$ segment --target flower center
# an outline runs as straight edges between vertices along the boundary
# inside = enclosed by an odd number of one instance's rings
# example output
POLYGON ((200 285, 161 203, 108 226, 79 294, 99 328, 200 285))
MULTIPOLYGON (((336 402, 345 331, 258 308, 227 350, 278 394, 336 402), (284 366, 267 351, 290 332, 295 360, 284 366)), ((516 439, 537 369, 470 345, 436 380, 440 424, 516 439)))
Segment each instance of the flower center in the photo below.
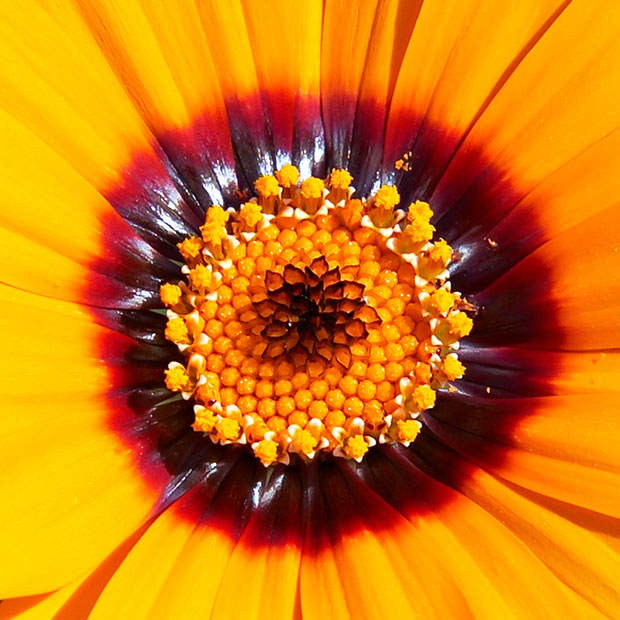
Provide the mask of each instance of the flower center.
POLYGON ((190 237, 179 244, 187 280, 161 286, 161 299, 168 308, 167 338, 177 345, 186 363, 170 362, 165 385, 195 402, 193 428, 220 443, 250 444, 256 456, 267 466, 277 461, 288 464, 292 452, 309 461, 322 451, 359 461, 375 443, 411 443, 420 430, 419 415, 435 404, 436 390, 463 375, 465 368, 457 359, 458 340, 470 332, 472 325, 467 302, 450 289, 447 268, 453 251, 444 240, 433 241, 432 211, 427 203, 416 201, 405 210, 395 209, 401 199, 395 187, 384 185, 369 199, 353 199, 352 176, 345 170, 333 170, 327 181, 312 177, 299 184, 297 168, 287 164, 273 176, 263 176, 254 183, 258 196, 236 210, 210 207, 200 237, 190 237))

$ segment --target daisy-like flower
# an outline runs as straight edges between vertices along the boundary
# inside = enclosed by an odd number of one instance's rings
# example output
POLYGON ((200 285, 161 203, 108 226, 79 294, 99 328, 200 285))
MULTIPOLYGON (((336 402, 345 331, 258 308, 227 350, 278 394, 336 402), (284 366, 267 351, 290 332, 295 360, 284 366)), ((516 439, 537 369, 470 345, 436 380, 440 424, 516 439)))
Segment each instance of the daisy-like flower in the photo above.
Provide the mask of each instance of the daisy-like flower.
POLYGON ((620 174, 620 6, 616 0, 394 1, 28 0, 0 5, 0 294, 3 302, 0 449, 0 618, 110 619, 169 618, 616 618, 620 615, 619 354, 620 174))

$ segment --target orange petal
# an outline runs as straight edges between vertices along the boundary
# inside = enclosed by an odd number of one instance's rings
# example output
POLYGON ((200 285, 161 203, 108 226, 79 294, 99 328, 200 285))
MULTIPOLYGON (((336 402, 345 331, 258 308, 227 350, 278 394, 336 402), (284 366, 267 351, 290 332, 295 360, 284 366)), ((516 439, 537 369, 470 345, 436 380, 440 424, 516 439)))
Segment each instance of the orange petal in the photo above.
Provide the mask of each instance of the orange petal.
MULTIPOLYGON (((497 519, 466 497, 453 491, 450 500, 423 520, 423 525, 429 538, 444 541, 450 551, 443 556, 452 558, 449 569, 457 580, 475 617, 528 617, 533 606, 542 613, 551 616, 563 610, 570 615, 579 607, 584 618, 595 614, 594 609, 565 586, 526 545, 497 519), (487 544, 480 544, 483 539, 487 544)), ((433 480, 432 485, 441 489, 441 493, 445 494, 449 490, 433 480)), ((416 475, 409 469, 412 478, 407 483, 414 487, 416 475)), ((417 522, 416 515, 412 514, 411 519, 417 522)))
POLYGON ((489 163, 470 162, 471 149, 483 144, 489 161, 502 170, 509 170, 522 196, 563 165, 618 127, 615 85, 620 52, 618 32, 620 28, 620 7, 612 0, 595 6, 586 2, 573 2, 566 7, 504 83, 470 131, 440 182, 434 197, 440 209, 455 202, 472 184, 484 182, 482 174, 489 163))
POLYGON ((153 522, 144 535, 130 551, 120 567, 114 574, 98 599, 89 618, 152 618, 154 601, 158 598, 160 588, 167 578, 184 546, 191 538, 195 525, 179 519, 174 510, 169 509, 153 522))
MULTIPOLYGON (((558 609, 566 609, 569 614, 572 605, 576 605, 587 618, 593 615, 588 603, 608 616, 615 617, 620 609, 620 593, 614 576, 620 569, 620 554, 606 543, 603 537, 598 535, 597 518, 593 512, 591 518, 584 518, 581 527, 561 516, 556 509, 552 510, 526 496, 521 492, 468 463, 440 443, 424 439, 416 441, 417 451, 429 467, 439 476, 458 486, 460 491, 477 503, 517 536, 568 588, 557 591, 558 597, 554 603, 558 609), (571 590, 581 597, 581 601, 571 590)), ((618 520, 613 520, 617 532, 618 520)), ((609 522, 606 529, 611 530, 609 522)))
POLYGON ((356 112, 351 155, 351 167, 358 179, 357 188, 362 194, 370 188, 361 184, 362 179, 368 179, 370 183, 381 164, 386 115, 396 80, 411 34, 414 29, 422 4, 421 0, 406 0, 401 2, 391 0, 378 3, 377 11, 370 36, 358 96, 360 104, 356 112))
POLYGON ((321 75, 319 71, 323 4, 322 0, 312 0, 299 4, 293 4, 284 0, 271 2, 267 11, 264 4, 258 0, 244 0, 243 8, 260 88, 266 99, 278 167, 291 161, 302 168, 302 176, 311 175, 311 167, 322 153, 313 151, 320 149, 318 142, 321 131, 319 91, 321 75))
POLYGON ((260 86, 250 38, 245 19, 243 6, 240 0, 217 0, 200 4, 198 8, 203 29, 207 38, 227 110, 231 134, 238 150, 240 163, 248 179, 255 179, 265 174, 271 174, 276 166, 272 156, 274 151, 266 121, 266 112, 260 97, 260 86))
POLYGON ((282 469, 274 473, 259 505, 253 512, 248 524, 234 549, 222 578, 212 612, 210 617, 225 619, 241 613, 246 618, 292 618, 296 605, 302 534, 301 515, 302 493, 300 482, 292 472, 282 469), (241 583, 244 591, 242 607, 237 597, 241 583))
POLYGON ((514 5, 495 3, 478 4, 465 2, 432 0, 423 3, 400 69, 392 101, 386 136, 386 168, 390 168, 403 153, 414 146, 411 176, 420 179, 433 175, 435 183, 440 172, 444 169, 462 137, 501 85, 540 37, 565 3, 560 0, 544 1, 531 0, 514 5), (437 135, 435 125, 445 127, 453 135, 437 135))
POLYGON ((135 470, 133 456, 110 431, 108 424, 110 412, 104 396, 110 385, 110 375, 93 348, 93 342, 106 330, 91 323, 80 307, 0 287, 4 310, 1 359, 5 381, 1 435, 0 474, 5 500, 0 516, 2 535, 1 596, 22 596, 49 591, 64 585, 91 568, 140 525, 156 499, 156 492, 148 487, 135 470))
POLYGON ((235 167, 222 94, 217 79, 214 63, 208 46, 207 35, 201 28, 198 8, 192 3, 176 1, 160 5, 129 1, 102 0, 98 2, 80 2, 80 11, 107 60, 172 163, 187 178, 200 178, 201 182, 190 189, 202 200, 221 202, 222 198, 218 186, 230 191, 231 171, 235 167), (178 145, 179 140, 175 131, 185 130, 182 137, 183 153, 178 145), (199 169, 187 173, 187 166, 199 169))
POLYGON ((4 206, 0 215, 0 280, 17 287, 60 299, 89 302, 104 305, 113 304, 115 299, 129 299, 139 293, 145 277, 151 269, 148 262, 162 263, 162 257, 155 254, 113 210, 104 197, 57 152, 14 118, 0 109, 0 128, 10 148, 0 149, 0 199, 4 206), (139 272, 141 265, 145 273, 137 273, 132 283, 123 284, 123 269, 134 268, 139 272), (114 231, 111 247, 103 247, 102 231, 105 227, 114 231), (36 191, 25 191, 33 182, 36 177, 36 191), (94 285, 85 293, 85 282, 90 281, 94 285), (124 264, 120 269, 117 260, 124 264))
POLYGON ((27 0, 18 7, 7 4, 0 9, 0 64, 11 68, 0 75, 0 89, 3 94, 0 105, 3 109, 64 157, 89 181, 100 188, 118 179, 118 173, 131 153, 149 148, 150 134, 81 18, 70 3, 56 4, 48 10, 39 3, 27 0))
POLYGON ((321 66, 322 117, 325 130, 329 161, 335 166, 346 167, 354 124, 358 93, 363 75, 368 53, 368 47, 377 9, 378 0, 364 0, 354 3, 343 2, 339 0, 327 0, 324 4, 323 25, 320 62, 321 66))
POLYGON ((520 345, 535 340, 538 346, 579 350, 595 349, 600 350, 617 348, 620 344, 620 316, 616 310, 617 300, 620 294, 620 281, 608 274, 615 274, 620 264, 620 253, 618 249, 619 228, 617 206, 612 206, 550 240, 482 293, 479 298, 481 304, 488 305, 489 322, 484 324, 484 339, 493 330, 499 339, 513 338, 520 332, 520 345), (510 326, 499 316, 510 304, 519 309, 518 313, 511 313, 510 326), (525 327, 525 320, 530 321, 526 333, 522 331, 525 327))
POLYGON ((69 584, 52 593, 38 595, 4 600, 0 605, 0 620, 40 620, 46 618, 56 618, 58 613, 77 591, 88 576, 77 580, 69 584))
MULTIPOLYGON (((614 436, 620 437, 620 430, 606 422, 611 416, 603 414, 603 426, 594 419, 591 430, 580 414, 585 410, 579 408, 586 399, 572 403, 573 412, 565 400, 559 420, 545 419, 545 407, 532 399, 508 405, 514 407, 521 407, 523 412, 537 411, 520 422, 517 414, 511 424, 510 416, 501 414, 501 422, 497 419, 489 432, 500 437, 484 437, 484 422, 478 425, 477 432, 457 429, 436 419, 428 421, 429 427, 445 443, 488 471, 540 494, 611 516, 620 517, 620 502, 617 491, 620 480, 617 473, 620 461, 616 456, 609 455, 609 446, 614 444, 614 436), (495 442, 502 439, 506 440, 506 444, 495 442)), ((474 427, 477 417, 474 413, 465 423, 474 427)), ((488 408, 486 417, 491 417, 493 408, 488 408)), ((497 409, 502 412, 501 405, 497 409)))

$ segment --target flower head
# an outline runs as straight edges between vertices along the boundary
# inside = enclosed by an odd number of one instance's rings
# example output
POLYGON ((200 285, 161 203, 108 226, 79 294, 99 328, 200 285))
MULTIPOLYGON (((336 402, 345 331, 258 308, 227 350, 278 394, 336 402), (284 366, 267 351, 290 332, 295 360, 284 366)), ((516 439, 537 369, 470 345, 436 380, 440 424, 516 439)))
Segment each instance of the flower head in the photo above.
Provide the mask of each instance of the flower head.
POLYGON ((617 363, 620 344, 618 260, 618 105, 620 6, 610 2, 442 2, 239 2, 47 2, 29 0, 0 7, 0 80, 3 348, 0 551, 0 615, 81 618, 306 617, 615 617, 619 616, 617 363))

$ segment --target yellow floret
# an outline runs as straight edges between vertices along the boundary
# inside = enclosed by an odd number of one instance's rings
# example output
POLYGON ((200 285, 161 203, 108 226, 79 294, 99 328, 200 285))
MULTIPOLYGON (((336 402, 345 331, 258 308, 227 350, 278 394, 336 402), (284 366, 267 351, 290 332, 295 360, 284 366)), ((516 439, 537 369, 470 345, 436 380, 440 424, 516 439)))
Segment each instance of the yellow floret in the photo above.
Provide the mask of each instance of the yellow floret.
POLYGON ((293 446, 298 453, 308 454, 313 453, 319 441, 307 430, 298 430, 292 441, 293 446))
POLYGON ((220 440, 232 441, 236 440, 239 436, 241 428, 237 420, 226 418, 220 418, 214 426, 220 440))
POLYGON ((417 220, 430 220, 434 213, 427 202, 417 200, 415 203, 411 203, 408 209, 408 218, 410 222, 417 220))
POLYGON ((278 182, 283 188, 287 188, 294 187, 297 185, 299 178, 299 173, 298 169, 294 166, 290 164, 285 164, 281 169, 276 172, 276 178, 278 182))
POLYGON ((432 261, 445 265, 449 263, 452 253, 452 249, 446 241, 441 239, 435 242, 429 251, 429 256, 432 261))
POLYGON ((324 184, 323 180, 315 177, 311 177, 302 182, 301 187, 301 194, 304 199, 318 199, 322 197, 324 188, 324 184))
POLYGON ((383 185, 377 192, 374 198, 374 206, 383 210, 392 211, 396 205, 400 202, 400 196, 397 189, 393 186, 383 185))
POLYGON ((165 331, 165 337, 169 340, 176 344, 189 344, 189 332, 185 321, 179 317, 168 320, 165 331))
POLYGON ((398 440, 402 442, 412 442, 420 432, 420 427, 419 423, 414 420, 410 419, 408 420, 399 420, 397 423, 398 436, 398 440))
POLYGON ((260 459, 261 463, 265 466, 271 465, 277 458, 277 446, 276 442, 270 439, 264 439, 258 443, 254 449, 255 456, 260 459))
POLYGON ((443 288, 435 291, 431 296, 429 300, 429 306, 440 314, 446 314, 453 306, 456 296, 449 291, 443 288))
POLYGON ((216 423, 217 415, 211 410, 204 408, 196 411, 195 414, 195 420, 192 425, 193 429, 199 432, 208 433, 212 430, 216 423))
POLYGON ((450 327, 450 334, 458 338, 461 338, 468 335, 471 331, 473 327, 473 320, 463 312, 457 312, 448 318, 448 322, 450 327))
POLYGON ((200 384, 197 388, 196 395, 201 401, 206 403, 213 400, 216 401, 220 401, 220 381, 218 375, 212 372, 207 372, 203 374, 207 382, 200 384))
POLYGON ((184 391, 189 387, 189 377, 184 367, 178 365, 168 369, 165 372, 165 383, 169 390, 177 392, 184 391))
POLYGON ((416 411, 424 411, 434 406, 436 399, 436 392, 428 385, 420 385, 415 387, 411 396, 414 407, 416 411))
POLYGON ((431 240, 435 231, 435 227, 427 220, 422 218, 416 218, 404 229, 403 234, 410 241, 414 244, 426 243, 431 240))
POLYGON ((452 381, 453 380, 462 377, 465 371, 465 366, 455 357, 451 355, 445 357, 443 361, 442 370, 448 380, 452 381))
POLYGON ((204 289, 208 288, 211 284, 212 280, 212 272, 204 265, 201 264, 190 270, 189 275, 189 281, 191 286, 195 289, 204 289))
POLYGON ((215 245, 219 245, 227 236, 227 231, 225 225, 220 222, 208 222, 200 228, 203 240, 206 244, 215 245))
POLYGON ((203 247, 202 241, 198 238, 194 236, 190 236, 182 242, 177 244, 178 249, 185 260, 195 259, 200 253, 203 247))
POLYGON ((278 197, 280 189, 276 177, 269 175, 264 176, 260 177, 255 181, 254 185, 257 192, 261 198, 278 197))
POLYGON ((249 229, 254 229, 258 223, 262 221, 262 207, 256 203, 248 202, 241 207, 239 217, 240 221, 249 229))
POLYGON ((358 224, 362 219, 364 215, 364 205, 360 199, 352 199, 347 201, 343 207, 337 211, 344 225, 350 228, 352 228, 358 224))
POLYGON ((330 180, 330 187, 333 189, 339 189, 343 190, 348 188, 353 180, 352 176, 347 170, 343 169, 335 169, 331 171, 330 180))
POLYGON ((225 225, 228 221, 230 217, 230 213, 226 212, 221 206, 215 205, 207 209, 205 224, 217 224, 221 226, 225 225))
POLYGON ((182 291, 179 286, 174 284, 167 283, 160 286, 160 297, 162 301, 166 306, 171 307, 177 305, 180 301, 182 297, 182 291))
POLYGON ((353 459, 359 459, 363 457, 368 450, 369 446, 363 435, 358 434, 352 436, 347 439, 344 449, 345 454, 349 457, 353 459))

